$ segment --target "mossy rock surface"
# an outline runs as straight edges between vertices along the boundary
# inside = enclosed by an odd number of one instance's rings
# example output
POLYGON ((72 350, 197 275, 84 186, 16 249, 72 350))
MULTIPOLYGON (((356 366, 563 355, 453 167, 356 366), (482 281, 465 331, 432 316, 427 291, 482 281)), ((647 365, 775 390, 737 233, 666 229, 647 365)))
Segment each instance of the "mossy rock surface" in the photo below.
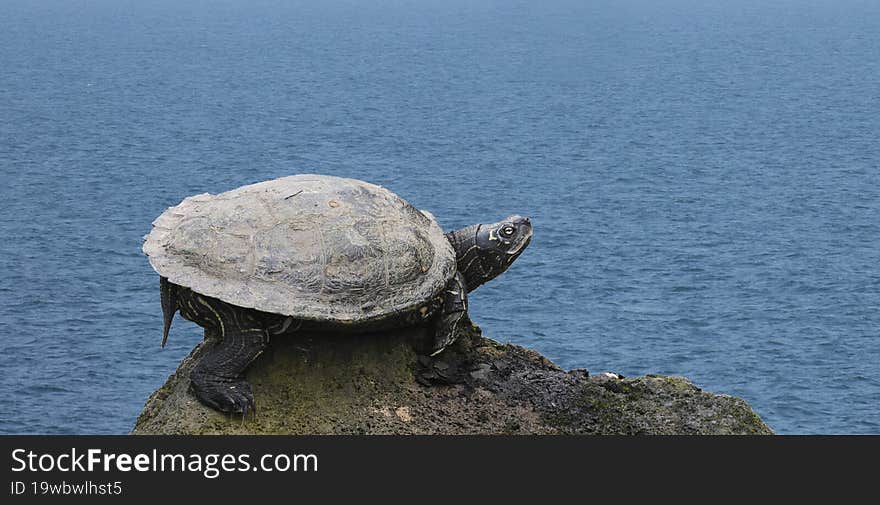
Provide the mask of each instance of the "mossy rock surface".
POLYGON ((435 359, 425 358, 416 349, 425 338, 425 329, 408 329, 382 335, 302 335, 274 340, 267 351, 250 367, 247 377, 253 386, 258 412, 244 419, 220 414, 199 403, 189 390, 189 373, 211 342, 203 342, 183 361, 177 371, 148 400, 133 429, 132 434, 772 434, 771 430, 742 399, 705 392, 682 377, 649 376, 623 379, 605 374, 591 376, 584 370, 565 371, 535 351, 482 337, 476 326, 471 333, 435 359))

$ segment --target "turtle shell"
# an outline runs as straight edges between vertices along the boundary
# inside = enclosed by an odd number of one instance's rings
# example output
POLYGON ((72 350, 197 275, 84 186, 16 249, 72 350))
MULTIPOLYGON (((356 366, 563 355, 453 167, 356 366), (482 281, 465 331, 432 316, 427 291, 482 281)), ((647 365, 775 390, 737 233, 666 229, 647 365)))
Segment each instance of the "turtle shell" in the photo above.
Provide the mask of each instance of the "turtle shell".
POLYGON ((142 248, 154 269, 173 283, 238 306, 315 321, 347 323, 374 321, 416 309, 438 296, 455 273, 455 252, 436 221, 385 188, 358 180, 319 175, 296 175, 246 186, 215 195, 205 194, 190 196, 158 217, 142 248))

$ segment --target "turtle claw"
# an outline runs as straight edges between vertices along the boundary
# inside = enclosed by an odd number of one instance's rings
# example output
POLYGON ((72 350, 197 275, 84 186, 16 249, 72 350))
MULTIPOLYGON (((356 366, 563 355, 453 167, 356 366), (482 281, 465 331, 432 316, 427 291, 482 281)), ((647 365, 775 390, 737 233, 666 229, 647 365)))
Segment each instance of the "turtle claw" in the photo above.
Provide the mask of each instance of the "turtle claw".
POLYGON ((245 416, 256 411, 254 397, 250 386, 245 380, 205 375, 192 375, 192 381, 193 391, 198 399, 206 405, 214 409, 227 414, 245 416))

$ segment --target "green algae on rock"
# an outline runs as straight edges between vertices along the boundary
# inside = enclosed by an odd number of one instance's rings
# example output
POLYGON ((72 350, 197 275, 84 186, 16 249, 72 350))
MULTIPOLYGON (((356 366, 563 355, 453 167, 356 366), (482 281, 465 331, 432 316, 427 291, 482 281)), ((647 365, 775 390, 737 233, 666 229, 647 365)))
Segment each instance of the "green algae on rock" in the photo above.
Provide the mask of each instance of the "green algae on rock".
POLYGON ((381 335, 348 335, 306 334, 276 339, 246 374, 259 404, 259 412, 245 418, 223 415, 201 404, 190 392, 189 372, 213 342, 204 342, 196 347, 164 385, 149 398, 131 433, 137 434, 772 434, 771 430, 742 399, 705 392, 683 377, 651 376, 621 379, 613 374, 590 375, 584 370, 565 371, 535 351, 482 337, 475 325, 467 336, 435 358, 424 358, 413 344, 426 341, 425 329, 411 328, 381 335))

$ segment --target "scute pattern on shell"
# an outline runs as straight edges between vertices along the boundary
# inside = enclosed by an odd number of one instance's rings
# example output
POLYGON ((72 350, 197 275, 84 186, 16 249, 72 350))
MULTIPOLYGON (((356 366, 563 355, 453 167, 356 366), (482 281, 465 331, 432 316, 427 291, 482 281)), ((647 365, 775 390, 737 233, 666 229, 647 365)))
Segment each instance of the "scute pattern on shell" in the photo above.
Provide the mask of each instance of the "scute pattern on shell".
POLYGON ((319 175, 297 175, 241 187, 218 195, 204 194, 191 196, 167 210, 155 220, 142 248, 156 271, 174 283, 239 306, 311 320, 350 323, 375 320, 415 309, 439 295, 455 271, 455 254, 438 223, 383 187, 356 180, 319 175))

